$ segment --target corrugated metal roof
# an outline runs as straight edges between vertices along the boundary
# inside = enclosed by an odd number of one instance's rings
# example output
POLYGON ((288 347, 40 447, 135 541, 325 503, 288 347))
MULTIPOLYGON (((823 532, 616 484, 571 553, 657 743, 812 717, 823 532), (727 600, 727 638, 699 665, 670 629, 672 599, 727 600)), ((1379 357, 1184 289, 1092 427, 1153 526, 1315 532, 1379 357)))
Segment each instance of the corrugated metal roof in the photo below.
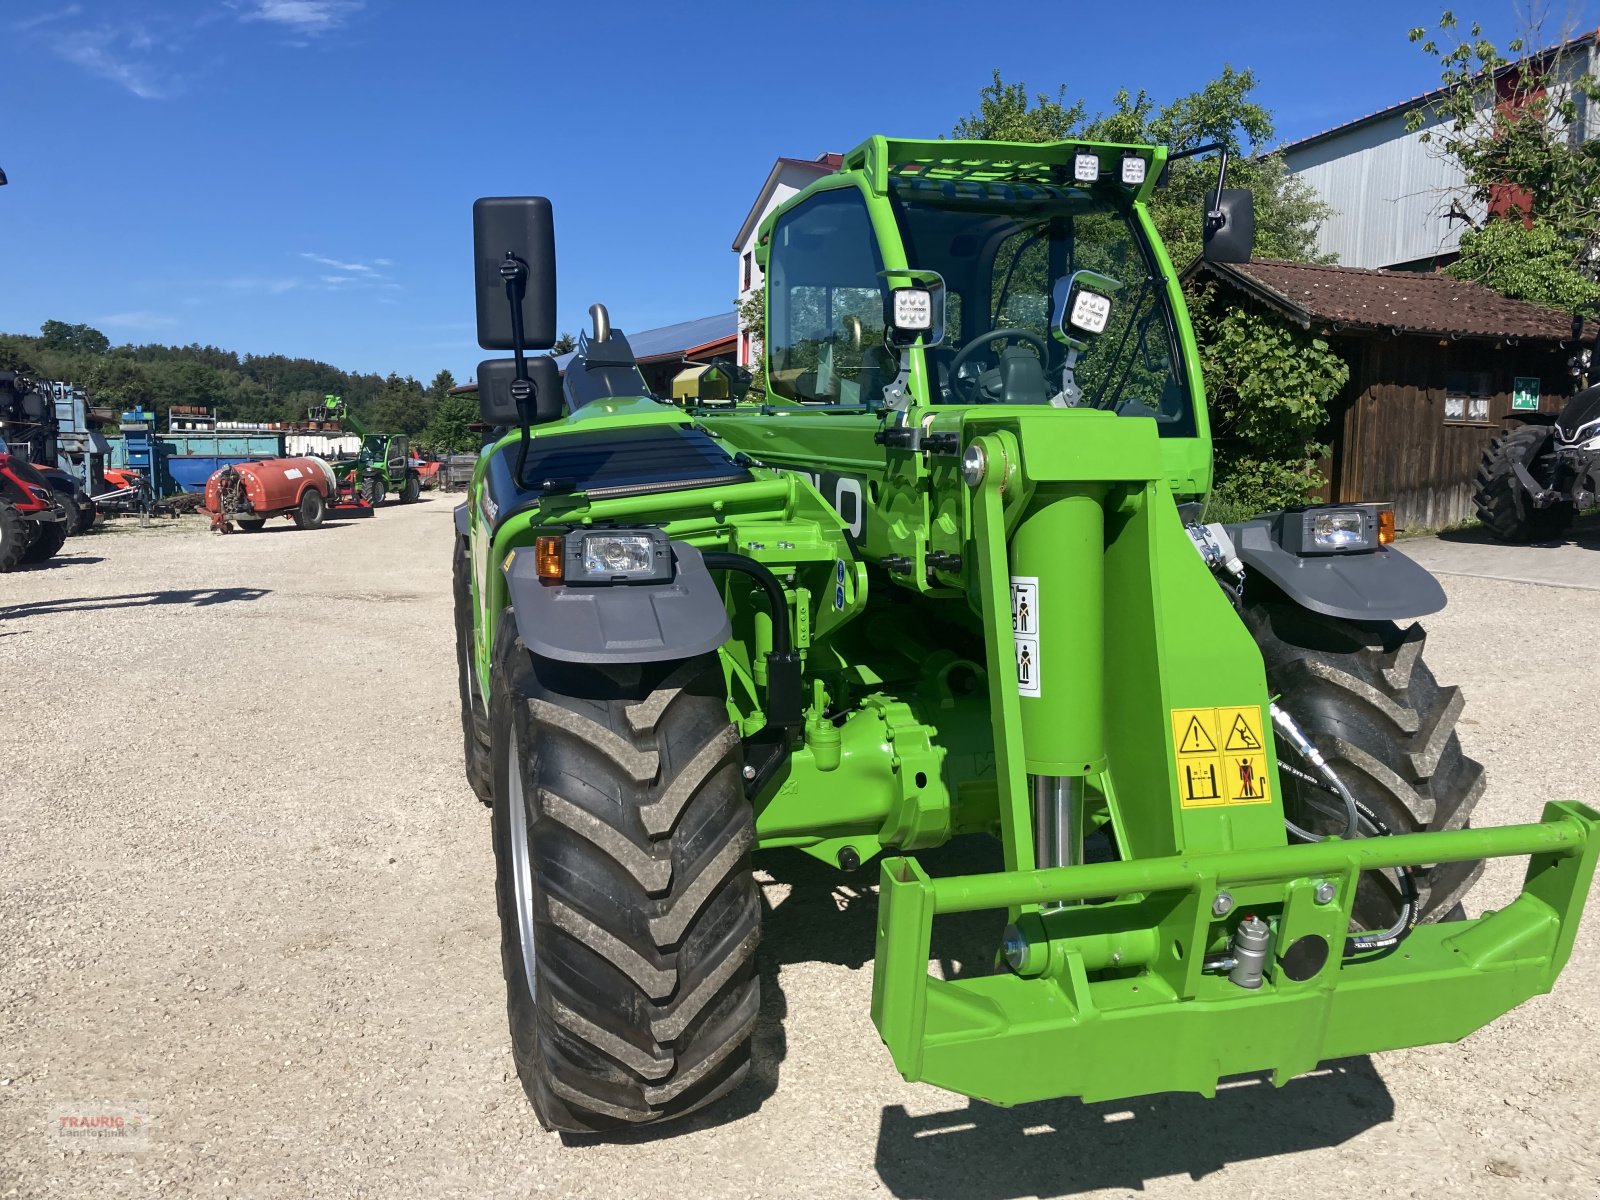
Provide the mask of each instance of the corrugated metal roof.
MULTIPOLYGON (((634 333, 623 329, 638 361, 645 362, 682 355, 689 350, 737 337, 738 330, 737 314, 732 311, 634 333)), ((564 372, 574 352, 556 357, 557 364, 564 372)))
MULTIPOLYGON (((1441 87, 1411 97, 1322 131, 1280 145, 1271 153, 1281 153, 1302 148, 1330 137, 1344 133, 1373 121, 1422 106, 1447 92, 1451 88, 1441 87)), ((1594 41, 1599 31, 1591 31, 1536 52, 1529 57, 1542 58, 1559 52, 1563 53, 1584 43, 1594 41)), ((1502 74, 1515 68, 1513 63, 1497 74, 1502 74)))
POLYGON ((1258 259, 1244 264, 1199 263, 1197 268, 1243 290, 1305 325, 1328 325, 1343 331, 1361 330, 1490 339, 1510 339, 1561 343, 1572 340, 1571 317, 1564 312, 1501 296, 1482 285, 1443 274, 1377 270, 1258 259))

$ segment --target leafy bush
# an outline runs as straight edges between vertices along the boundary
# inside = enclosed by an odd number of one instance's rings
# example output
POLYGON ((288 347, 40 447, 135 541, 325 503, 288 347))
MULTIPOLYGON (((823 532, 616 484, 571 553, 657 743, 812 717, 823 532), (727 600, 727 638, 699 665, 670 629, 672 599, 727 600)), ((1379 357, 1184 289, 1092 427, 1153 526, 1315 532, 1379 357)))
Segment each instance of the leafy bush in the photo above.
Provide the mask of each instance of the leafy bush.
POLYGON ((1330 403, 1349 380, 1349 367, 1326 340, 1269 311, 1226 303, 1211 283, 1195 288, 1190 301, 1205 382, 1214 444, 1215 479, 1207 517, 1211 520, 1238 520, 1266 510, 1307 502, 1324 482, 1317 462, 1329 450, 1324 441, 1330 403))

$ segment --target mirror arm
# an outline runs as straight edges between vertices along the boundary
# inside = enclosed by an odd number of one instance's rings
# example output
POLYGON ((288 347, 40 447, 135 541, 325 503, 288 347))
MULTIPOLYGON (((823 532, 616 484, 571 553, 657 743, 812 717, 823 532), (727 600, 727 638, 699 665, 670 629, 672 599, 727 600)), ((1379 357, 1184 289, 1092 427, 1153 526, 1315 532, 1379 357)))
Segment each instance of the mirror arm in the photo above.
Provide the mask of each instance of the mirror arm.
POLYGON ((505 281, 507 298, 511 311, 515 368, 515 378, 510 387, 511 394, 517 406, 520 434, 520 442, 514 480, 519 488, 526 488, 524 470, 530 440, 530 411, 532 407, 533 386, 528 376, 525 352, 523 321, 523 295, 528 272, 527 266, 508 249, 498 270, 505 281))
POLYGON ((1220 148, 1219 172, 1213 205, 1206 215, 1206 223, 1210 231, 1218 230, 1227 222, 1221 210, 1221 197, 1224 189, 1228 164, 1228 149, 1224 143, 1220 148))
POLYGON ((1227 169, 1229 161, 1229 152, 1226 142, 1217 141, 1187 148, 1168 155, 1168 164, 1180 159, 1193 157, 1213 151, 1220 151, 1219 172, 1213 201, 1206 215, 1206 223, 1208 232, 1221 228, 1226 221, 1221 211, 1221 196, 1225 186, 1227 169))

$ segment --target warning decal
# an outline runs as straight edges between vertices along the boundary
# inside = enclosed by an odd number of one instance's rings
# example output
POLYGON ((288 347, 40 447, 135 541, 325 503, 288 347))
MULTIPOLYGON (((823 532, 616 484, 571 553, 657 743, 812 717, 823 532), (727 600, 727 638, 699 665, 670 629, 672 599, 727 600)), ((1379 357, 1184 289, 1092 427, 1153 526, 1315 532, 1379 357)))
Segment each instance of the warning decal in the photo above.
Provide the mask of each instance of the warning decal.
POLYGON ((1215 753, 1216 744, 1211 733, 1197 716, 1191 716, 1178 745, 1179 754, 1200 753, 1215 753))
POLYGON ((1259 751, 1263 749, 1259 728, 1259 709, 1240 709, 1235 711, 1226 738, 1224 749, 1229 752, 1248 751, 1259 751))
POLYGON ((1018 693, 1026 697, 1039 697, 1041 693, 1041 677, 1039 652, 1038 577, 1011 576, 1010 581, 1011 614, 1015 646, 1018 693))
POLYGON ((1228 804, 1268 803, 1271 799, 1260 706, 1231 707, 1174 709, 1171 713, 1173 743, 1176 754, 1180 805, 1185 808, 1210 807, 1228 804))

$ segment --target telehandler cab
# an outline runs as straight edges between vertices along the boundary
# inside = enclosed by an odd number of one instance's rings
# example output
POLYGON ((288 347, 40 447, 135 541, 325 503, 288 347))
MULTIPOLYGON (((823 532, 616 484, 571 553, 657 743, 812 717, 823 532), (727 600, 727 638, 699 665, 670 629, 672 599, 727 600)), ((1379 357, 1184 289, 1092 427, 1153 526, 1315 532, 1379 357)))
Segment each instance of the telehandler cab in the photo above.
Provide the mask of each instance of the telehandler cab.
MULTIPOLYGON (((1438 583, 1387 543, 1393 525, 1377 506, 1306 507, 1228 528, 1197 523, 1211 480, 1211 440, 1195 343, 1179 282, 1145 207, 1170 158, 1165 147, 873 139, 763 222, 756 254, 766 274, 765 392, 687 413, 649 394, 624 336, 599 305, 563 380, 543 350, 556 338, 551 205, 540 198, 480 199, 474 209, 479 344, 513 354, 478 368, 483 419, 505 432, 484 451, 457 519, 455 588, 467 773, 492 814, 510 1023, 517 1069, 541 1123, 565 1131, 602 1131, 678 1117, 726 1094, 747 1072, 758 1001, 754 962, 761 910, 750 853, 787 846, 849 871, 881 854, 872 1016, 902 1075, 1003 1105, 1069 1095, 1095 1101, 1170 1090, 1214 1094, 1220 1076, 1269 1070, 1278 1084, 1336 1057, 1458 1039, 1551 985, 1567 959, 1596 861, 1596 813, 1577 803, 1549 803, 1538 823, 1470 829, 1484 775, 1454 734, 1463 700, 1422 662, 1423 630, 1396 624, 1443 607, 1438 583), (930 977, 930 938, 938 916, 995 910, 994 970, 930 977), (963 833, 998 838, 1003 871, 932 878, 914 854, 963 833), (1459 902, 1487 857, 1528 856, 1522 894, 1499 911, 1468 919, 1459 902)), ((1225 163, 1206 207, 1206 255, 1237 262, 1251 252, 1251 197, 1224 186, 1225 163)))

